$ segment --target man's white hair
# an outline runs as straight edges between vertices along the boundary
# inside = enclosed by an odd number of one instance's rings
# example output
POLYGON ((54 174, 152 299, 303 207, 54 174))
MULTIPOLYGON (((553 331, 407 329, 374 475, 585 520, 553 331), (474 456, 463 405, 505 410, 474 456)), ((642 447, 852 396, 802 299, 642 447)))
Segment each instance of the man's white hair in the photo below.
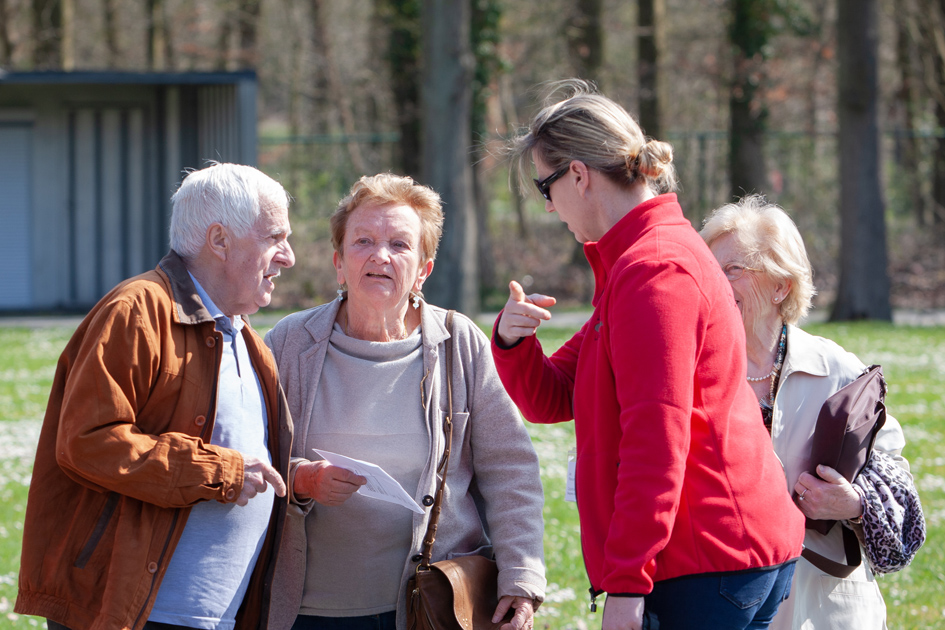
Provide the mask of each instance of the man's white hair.
POLYGON ((289 197, 282 185, 255 168, 244 165, 225 163, 213 163, 205 168, 189 172, 172 198, 173 209, 170 222, 169 235, 170 247, 185 259, 197 256, 205 242, 207 229, 214 223, 218 223, 233 231, 236 236, 244 236, 251 230, 260 214, 261 204, 278 204, 288 207, 289 197))

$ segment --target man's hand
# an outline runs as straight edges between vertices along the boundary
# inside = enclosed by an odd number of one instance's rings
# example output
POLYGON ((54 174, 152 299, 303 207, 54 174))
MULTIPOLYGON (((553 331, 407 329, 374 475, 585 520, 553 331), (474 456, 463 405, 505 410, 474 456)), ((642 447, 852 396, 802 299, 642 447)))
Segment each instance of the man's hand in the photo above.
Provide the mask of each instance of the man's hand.
POLYGON ((500 599, 492 621, 496 624, 505 617, 510 608, 514 608, 515 612, 511 620, 501 626, 500 630, 532 630, 534 621, 534 605, 532 599, 526 597, 516 596, 503 596, 500 599))
POLYGON ((271 483, 276 494, 282 498, 286 493, 286 485, 278 471, 266 462, 253 456, 244 455, 244 480, 241 493, 236 502, 239 506, 244 506, 259 493, 265 492, 271 483))
POLYGON ((551 313, 545 309, 552 306, 557 302, 554 297, 537 294, 525 295, 522 286, 514 280, 509 283, 510 296, 505 306, 497 329, 497 333, 504 346, 510 346, 516 343, 520 338, 535 334, 542 321, 551 320, 551 313))
POLYGON ((614 597, 608 596, 605 603, 602 624, 602 630, 641 630, 643 622, 644 602, 644 597, 614 597))
POLYGON ((296 467, 293 483, 293 490, 295 495, 300 498, 312 498, 319 503, 328 506, 337 506, 343 503, 362 486, 367 483, 365 478, 350 471, 330 464, 326 460, 302 463, 296 467))

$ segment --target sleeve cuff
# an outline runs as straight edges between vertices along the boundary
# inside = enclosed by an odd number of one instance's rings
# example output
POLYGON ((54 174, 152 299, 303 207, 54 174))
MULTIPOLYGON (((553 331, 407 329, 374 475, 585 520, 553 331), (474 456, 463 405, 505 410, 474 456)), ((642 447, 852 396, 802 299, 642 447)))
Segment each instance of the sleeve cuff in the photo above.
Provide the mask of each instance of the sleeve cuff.
POLYGON ((499 323, 504 312, 504 310, 499 313, 496 319, 493 327, 492 336, 492 342, 497 349, 504 350, 510 350, 521 344, 525 337, 520 337, 517 341, 509 345, 505 344, 498 335, 497 331, 499 323))

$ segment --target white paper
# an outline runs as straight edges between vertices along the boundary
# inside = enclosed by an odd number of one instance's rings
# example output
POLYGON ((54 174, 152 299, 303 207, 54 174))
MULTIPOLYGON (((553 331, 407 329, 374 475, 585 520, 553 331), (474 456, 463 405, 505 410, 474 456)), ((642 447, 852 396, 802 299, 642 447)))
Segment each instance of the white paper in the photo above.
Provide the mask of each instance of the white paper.
POLYGON ((401 505, 416 513, 423 514, 424 511, 396 480, 380 467, 375 464, 351 458, 335 453, 315 449, 311 450, 334 466, 346 469, 367 479, 367 483, 359 488, 357 492, 365 496, 401 505))

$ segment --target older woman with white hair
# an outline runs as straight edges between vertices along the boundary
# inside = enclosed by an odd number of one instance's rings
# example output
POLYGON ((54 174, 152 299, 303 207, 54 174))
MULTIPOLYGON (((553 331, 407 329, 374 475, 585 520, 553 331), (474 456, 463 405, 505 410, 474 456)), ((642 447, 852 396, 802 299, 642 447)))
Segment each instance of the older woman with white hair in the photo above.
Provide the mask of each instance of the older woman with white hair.
POLYGON ((879 432, 867 468, 850 483, 834 469, 819 464, 816 477, 808 472, 813 432, 822 405, 829 396, 858 377, 866 367, 857 357, 826 338, 810 335, 796 326, 809 311, 814 291, 811 266, 800 233, 785 211, 756 195, 716 209, 700 231, 730 282, 744 324, 747 340, 747 380, 755 394, 777 455, 783 463, 788 489, 796 493, 798 507, 808 518, 841 521, 824 535, 808 528, 804 548, 833 562, 847 564, 842 529, 853 527, 868 549, 861 548, 861 556, 869 559, 844 578, 826 573, 803 556, 797 563, 790 598, 781 606, 771 628, 845 628, 861 630, 885 628, 886 609, 874 573, 894 571, 908 563, 924 539, 924 522, 907 462, 901 455, 905 442, 900 424, 890 415, 879 432))

